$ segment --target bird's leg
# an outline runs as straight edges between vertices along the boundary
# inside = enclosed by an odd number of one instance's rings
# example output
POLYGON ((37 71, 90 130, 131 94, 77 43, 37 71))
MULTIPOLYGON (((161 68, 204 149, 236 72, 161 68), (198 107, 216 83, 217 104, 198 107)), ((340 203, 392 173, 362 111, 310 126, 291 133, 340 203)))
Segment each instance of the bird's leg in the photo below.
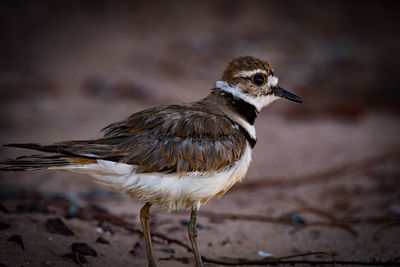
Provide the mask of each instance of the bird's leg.
POLYGON ((152 247, 150 229, 149 227, 150 211, 152 204, 148 202, 147 201, 140 211, 140 219, 143 231, 144 238, 145 240, 147 257, 148 261, 148 266, 151 267, 156 267, 156 264, 152 254, 152 247))
POLYGON ((196 267, 201 267, 203 266, 201 257, 198 250, 197 241, 197 230, 196 226, 197 214, 200 204, 201 203, 198 203, 192 207, 191 213, 190 222, 188 226, 188 234, 195 257, 196 263, 196 267))

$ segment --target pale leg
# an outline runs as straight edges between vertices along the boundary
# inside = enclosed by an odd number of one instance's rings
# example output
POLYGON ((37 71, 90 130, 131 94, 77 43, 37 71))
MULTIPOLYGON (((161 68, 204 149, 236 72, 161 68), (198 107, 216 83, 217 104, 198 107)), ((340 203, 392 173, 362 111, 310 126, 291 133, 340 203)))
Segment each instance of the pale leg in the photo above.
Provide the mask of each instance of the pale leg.
POLYGON ((201 267, 203 266, 201 257, 198 250, 197 241, 197 230, 196 226, 197 214, 200 204, 198 203, 192 207, 191 213, 190 222, 188 226, 188 234, 195 257, 196 263, 196 267, 201 267))
POLYGON ((145 239, 146 249, 148 261, 148 266, 151 267, 156 267, 156 264, 152 254, 152 250, 151 237, 149 225, 150 213, 151 203, 147 202, 142 208, 140 211, 140 219, 143 231, 144 239, 145 239))

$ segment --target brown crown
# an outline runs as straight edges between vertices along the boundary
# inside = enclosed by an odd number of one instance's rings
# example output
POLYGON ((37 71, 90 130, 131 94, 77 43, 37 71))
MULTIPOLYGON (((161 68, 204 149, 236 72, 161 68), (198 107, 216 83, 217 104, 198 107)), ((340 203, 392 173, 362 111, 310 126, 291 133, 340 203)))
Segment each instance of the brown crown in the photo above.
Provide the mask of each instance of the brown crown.
POLYGON ((260 69, 267 71, 270 75, 274 75, 274 71, 272 68, 267 62, 257 58, 250 56, 242 56, 244 57, 239 57, 234 59, 229 63, 222 76, 222 80, 228 82, 233 82, 235 74, 236 74, 241 71, 249 71, 253 70, 260 69))

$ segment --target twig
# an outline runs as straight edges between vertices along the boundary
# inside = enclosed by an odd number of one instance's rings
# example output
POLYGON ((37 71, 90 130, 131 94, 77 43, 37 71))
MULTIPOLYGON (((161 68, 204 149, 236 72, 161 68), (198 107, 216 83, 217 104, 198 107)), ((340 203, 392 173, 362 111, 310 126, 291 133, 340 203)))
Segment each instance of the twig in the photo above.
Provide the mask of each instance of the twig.
POLYGON ((389 222, 394 223, 400 223, 400 218, 395 216, 380 216, 360 218, 353 218, 349 217, 339 218, 330 213, 326 212, 323 210, 316 208, 312 206, 304 200, 298 197, 294 197, 292 198, 298 205, 302 206, 298 209, 291 212, 301 212, 308 211, 315 215, 325 218, 335 223, 340 224, 351 224, 368 223, 372 224, 387 223, 389 222))
MULTIPOLYGON (((294 197, 292 198, 299 206, 300 204, 301 208, 291 212, 302 212, 307 211, 318 216, 328 219, 331 222, 327 223, 324 223, 324 225, 332 226, 342 228, 342 229, 347 231, 353 235, 355 237, 358 235, 357 231, 349 226, 347 223, 342 221, 332 214, 320 209, 313 207, 310 205, 304 200, 298 197, 294 197)), ((315 222, 308 225, 314 225, 314 226, 319 224, 318 222, 315 222)), ((302 230, 300 229, 302 228, 298 229, 296 230, 302 230)))
MULTIPOLYGON (((400 262, 396 261, 354 261, 338 260, 334 261, 312 260, 283 260, 277 261, 269 259, 269 258, 257 260, 245 259, 215 259, 203 257, 203 261, 216 264, 229 266, 252 265, 270 265, 274 266, 281 265, 292 265, 296 264, 315 265, 332 265, 334 266, 339 265, 362 266, 400 266, 400 262)), ((159 260, 170 260, 183 261, 188 259, 186 258, 180 258, 172 256, 167 258, 159 258, 159 260)))
MULTIPOLYGON (((143 231, 139 229, 138 229, 132 224, 124 220, 117 216, 102 212, 97 212, 99 213, 95 213, 94 218, 98 220, 106 221, 107 222, 121 227, 133 233, 137 233, 141 235, 143 235, 143 231)), ((192 251, 192 248, 188 245, 179 240, 172 238, 160 233, 152 233, 152 238, 157 237, 166 241, 169 243, 173 243, 185 248, 189 251, 192 251)))
POLYGON ((378 240, 379 238, 379 236, 382 232, 391 228, 398 227, 400 226, 400 222, 398 220, 397 222, 393 222, 382 226, 376 230, 372 236, 373 241, 374 240, 378 240))
MULTIPOLYGON (((332 227, 339 228, 350 233, 353 237, 357 237, 358 236, 358 232, 350 226, 343 224, 331 222, 313 222, 309 223, 305 226, 313 227, 317 226, 328 227, 332 227)), ((299 227, 294 229, 295 232, 297 232, 306 228, 306 227, 302 226, 304 227, 299 227)))
MULTIPOLYGON (((251 215, 235 214, 219 213, 208 211, 200 211, 200 216, 211 218, 225 219, 234 220, 239 220, 254 221, 274 223, 279 224, 283 224, 292 225, 292 223, 279 217, 274 217, 258 215, 251 215)), ((348 232, 353 236, 357 236, 357 231, 352 228, 348 225, 337 222, 329 222, 318 221, 314 222, 310 222, 303 226, 297 227, 296 230, 301 230, 308 226, 316 226, 335 227, 339 228, 348 232)))
MULTIPOLYGON (((298 205, 300 206, 300 210, 305 211, 303 210, 308 211, 318 216, 328 219, 328 220, 337 222, 338 220, 334 215, 323 210, 316 208, 312 206, 307 202, 303 199, 299 197, 292 197, 291 199, 298 205)), ((291 212, 293 212, 300 211, 298 210, 294 211, 291 212)))

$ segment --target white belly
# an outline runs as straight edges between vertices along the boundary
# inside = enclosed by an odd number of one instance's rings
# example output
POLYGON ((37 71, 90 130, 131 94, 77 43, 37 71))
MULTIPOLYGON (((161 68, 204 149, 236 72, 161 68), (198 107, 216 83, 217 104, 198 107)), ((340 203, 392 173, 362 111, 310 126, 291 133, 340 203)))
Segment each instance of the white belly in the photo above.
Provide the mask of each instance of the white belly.
POLYGON ((70 166, 62 169, 69 171, 87 174, 95 178, 96 182, 107 185, 112 188, 147 202, 158 203, 162 208, 170 210, 181 208, 190 208, 197 202, 204 203, 216 195, 220 195, 227 191, 233 185, 244 178, 251 160, 251 150, 248 144, 240 159, 230 166, 220 171, 205 175, 197 172, 189 174, 179 177, 175 174, 154 173, 136 174, 136 166, 104 160, 98 160, 96 164, 91 164, 79 166, 70 166))

